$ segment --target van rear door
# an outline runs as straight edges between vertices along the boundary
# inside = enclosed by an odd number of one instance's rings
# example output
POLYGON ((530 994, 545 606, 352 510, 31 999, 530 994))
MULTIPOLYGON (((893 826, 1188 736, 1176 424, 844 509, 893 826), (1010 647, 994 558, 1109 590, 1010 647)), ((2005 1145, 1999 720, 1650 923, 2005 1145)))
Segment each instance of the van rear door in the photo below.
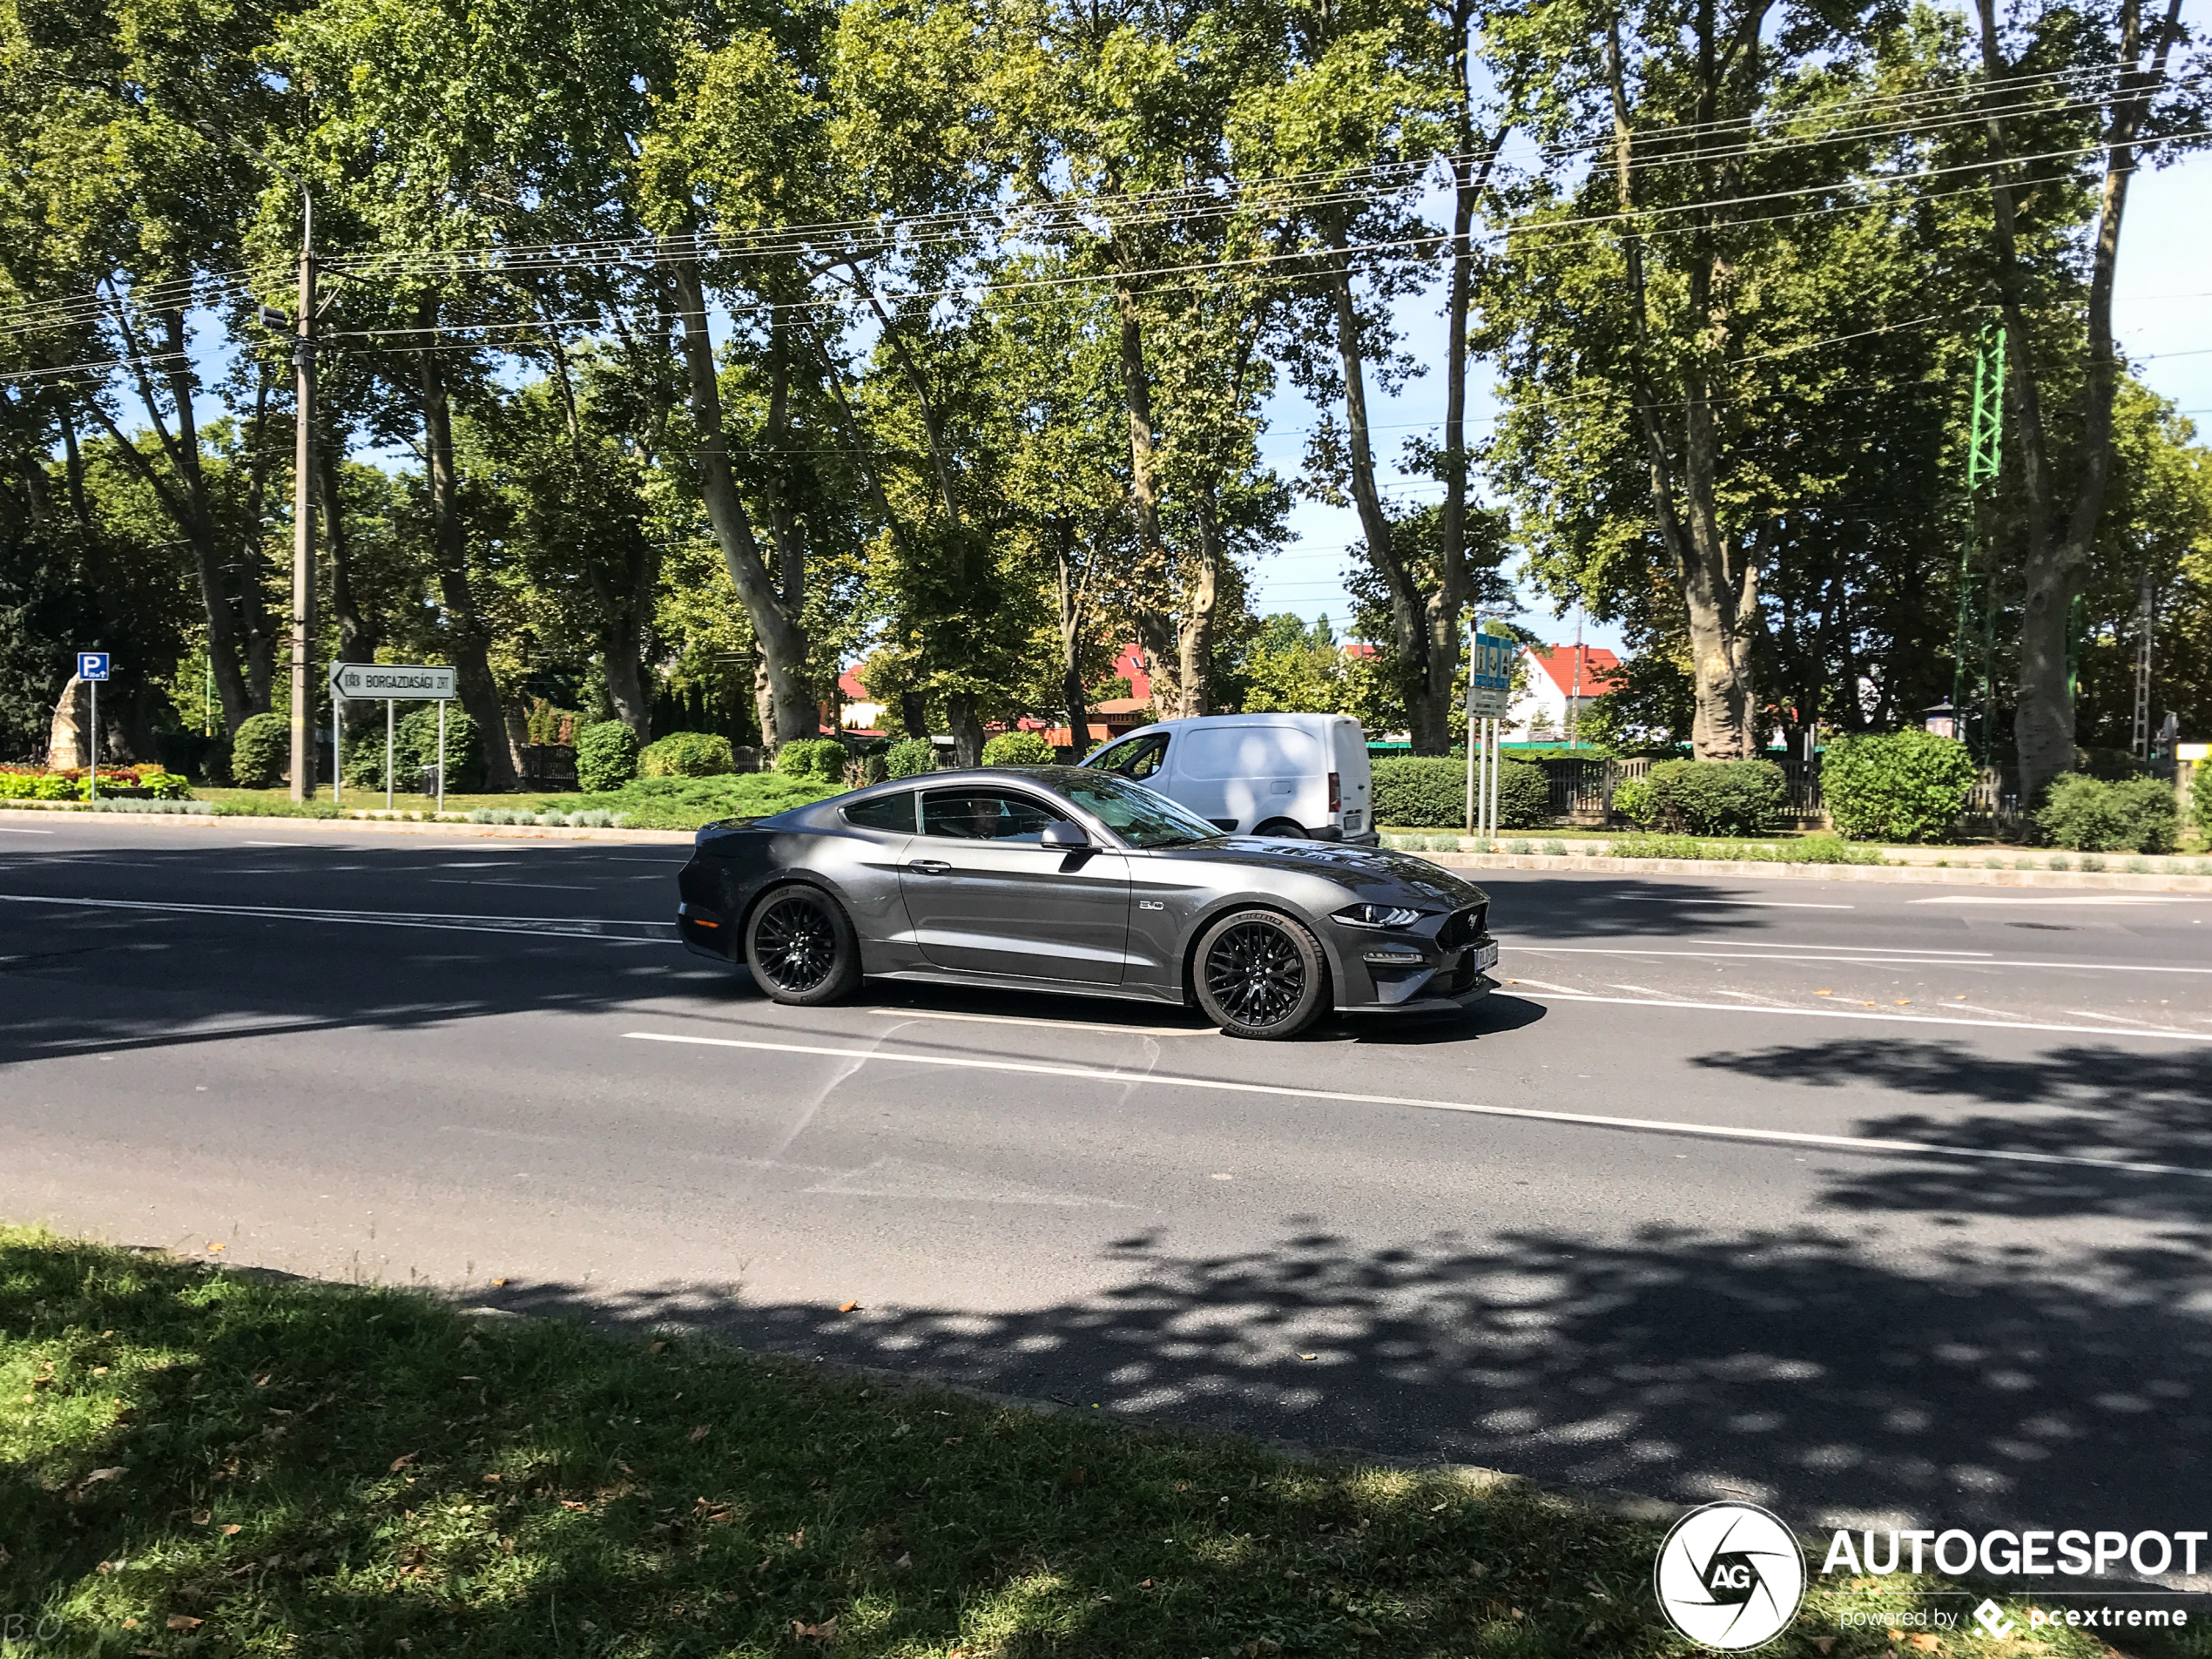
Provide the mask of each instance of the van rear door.
POLYGON ((1331 767, 1339 777, 1339 815, 1337 819, 1347 838, 1372 835, 1374 826, 1372 817, 1372 774, 1364 730, 1358 719, 1342 716, 1331 723, 1331 767))

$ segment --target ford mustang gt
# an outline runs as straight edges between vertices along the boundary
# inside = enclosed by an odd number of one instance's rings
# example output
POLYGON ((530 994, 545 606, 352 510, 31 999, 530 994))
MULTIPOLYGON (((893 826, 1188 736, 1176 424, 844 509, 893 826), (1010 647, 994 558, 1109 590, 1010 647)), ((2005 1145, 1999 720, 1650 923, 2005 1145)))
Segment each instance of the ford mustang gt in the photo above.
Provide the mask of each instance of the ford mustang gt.
POLYGON ((1328 843, 1228 835, 1169 799, 1111 772, 1055 766, 936 772, 867 788, 766 818, 706 826, 679 878, 678 934, 690 949, 745 968, 775 1001, 809 1007, 848 995, 865 975, 1196 1004, 1231 1035, 1278 1039, 1297 1035, 1326 1010, 1419 1012, 1463 1008, 1491 989, 1497 955, 1484 892, 1438 867, 1405 854, 1328 843))

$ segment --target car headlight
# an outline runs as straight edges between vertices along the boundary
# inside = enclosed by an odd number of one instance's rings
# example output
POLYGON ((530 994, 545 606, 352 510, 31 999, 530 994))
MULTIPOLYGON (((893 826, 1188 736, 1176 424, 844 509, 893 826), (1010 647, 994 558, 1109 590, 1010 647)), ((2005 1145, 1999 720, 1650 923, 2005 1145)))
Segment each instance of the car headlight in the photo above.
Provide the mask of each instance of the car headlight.
POLYGON ((1363 903, 1349 907, 1334 914, 1337 921, 1355 927, 1382 929, 1406 927, 1420 919, 1425 913, 1416 908, 1372 903, 1363 903))

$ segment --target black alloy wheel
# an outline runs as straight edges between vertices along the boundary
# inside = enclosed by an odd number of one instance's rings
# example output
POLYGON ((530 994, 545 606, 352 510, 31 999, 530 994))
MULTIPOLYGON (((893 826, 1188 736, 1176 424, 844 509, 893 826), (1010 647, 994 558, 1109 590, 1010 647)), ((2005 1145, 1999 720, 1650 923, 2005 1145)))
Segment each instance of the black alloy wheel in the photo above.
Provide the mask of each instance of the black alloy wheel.
POLYGON ((1194 988, 1203 1009, 1231 1036, 1277 1041, 1295 1035, 1311 1025, 1326 1006, 1327 973, 1318 948, 1306 929, 1288 917, 1269 910, 1238 911, 1211 925, 1197 950, 1194 988))
POLYGON ((745 961, 758 983, 775 1001, 810 1007, 830 1001, 849 992, 860 980, 858 943, 848 919, 833 899, 810 887, 793 885, 773 892, 755 908, 745 930, 745 961))

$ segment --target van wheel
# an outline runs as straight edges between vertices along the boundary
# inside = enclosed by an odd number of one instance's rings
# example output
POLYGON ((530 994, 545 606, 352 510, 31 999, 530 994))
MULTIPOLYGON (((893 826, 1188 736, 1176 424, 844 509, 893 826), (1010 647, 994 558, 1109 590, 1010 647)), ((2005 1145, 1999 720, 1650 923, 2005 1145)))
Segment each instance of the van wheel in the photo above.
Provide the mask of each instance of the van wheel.
POLYGON ((1278 1041, 1296 1035, 1312 1024, 1328 1007, 1328 974, 1320 949, 1307 929, 1291 918, 1272 911, 1244 909, 1219 919, 1202 935, 1194 959, 1193 988, 1202 1009, 1228 1036, 1278 1041))
POLYGON ((1302 826, 1286 819, 1274 819, 1261 824, 1253 833, 1256 836, 1282 839, 1310 839, 1302 826))

